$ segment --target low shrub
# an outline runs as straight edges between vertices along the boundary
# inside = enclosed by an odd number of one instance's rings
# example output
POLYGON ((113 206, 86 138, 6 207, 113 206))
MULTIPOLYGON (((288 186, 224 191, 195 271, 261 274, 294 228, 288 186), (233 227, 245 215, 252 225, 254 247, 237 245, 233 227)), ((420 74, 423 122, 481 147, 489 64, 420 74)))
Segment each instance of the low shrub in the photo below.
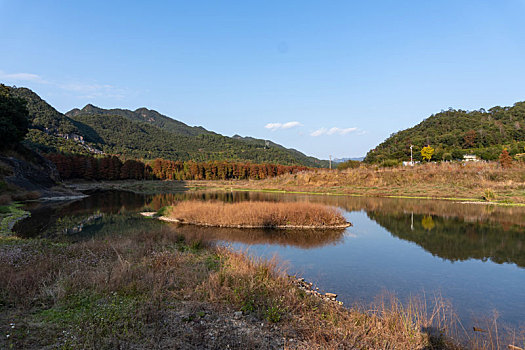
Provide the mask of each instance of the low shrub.
POLYGON ((359 168, 362 162, 353 160, 349 160, 338 164, 337 166, 337 170, 354 169, 359 168))
POLYGON ((40 198, 41 196, 41 194, 37 191, 27 191, 29 192, 24 192, 16 194, 12 196, 13 200, 18 201, 34 200, 40 198))
POLYGON ((9 204, 12 200, 11 196, 6 194, 2 194, 4 195, 0 195, 0 205, 5 205, 9 204))

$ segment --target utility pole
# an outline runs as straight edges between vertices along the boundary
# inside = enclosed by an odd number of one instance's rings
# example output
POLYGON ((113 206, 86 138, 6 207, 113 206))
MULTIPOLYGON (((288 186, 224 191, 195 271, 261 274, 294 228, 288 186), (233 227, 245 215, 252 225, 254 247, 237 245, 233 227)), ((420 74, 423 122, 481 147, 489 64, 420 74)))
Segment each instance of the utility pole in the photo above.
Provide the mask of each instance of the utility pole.
POLYGON ((329 168, 332 169, 332 157, 333 156, 329 155, 329 168))
POLYGON ((413 164, 413 155, 412 151, 413 147, 414 146, 410 145, 411 157, 411 162, 410 160, 411 164, 412 166, 413 164))

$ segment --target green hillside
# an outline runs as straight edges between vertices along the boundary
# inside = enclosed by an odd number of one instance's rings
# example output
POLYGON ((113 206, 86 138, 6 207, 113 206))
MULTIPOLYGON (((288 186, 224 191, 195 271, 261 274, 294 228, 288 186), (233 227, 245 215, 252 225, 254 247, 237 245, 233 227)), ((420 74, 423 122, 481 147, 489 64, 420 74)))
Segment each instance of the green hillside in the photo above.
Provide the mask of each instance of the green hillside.
MULTIPOLYGON (((121 116, 113 115, 78 115, 73 118, 78 122, 92 129, 103 142, 95 142, 94 146, 107 153, 114 154, 124 154, 131 157, 148 159, 159 158, 178 160, 193 160, 197 161, 218 160, 229 160, 250 161, 259 163, 270 162, 276 162, 284 164, 304 164, 307 160, 305 156, 301 159, 292 152, 275 147, 266 148, 253 144, 248 144, 232 138, 213 134, 202 134, 195 136, 191 136, 176 134, 142 122, 136 122, 121 116)), ((307 163, 311 166, 316 165, 312 162, 307 163)))
POLYGON ((29 89, 9 87, 11 94, 26 100, 31 122, 30 129, 24 142, 28 145, 47 153, 54 152, 88 154, 99 150, 108 154, 120 154, 128 157, 149 159, 162 158, 172 160, 193 160, 197 161, 226 160, 260 163, 275 163, 287 165, 301 165, 313 167, 327 166, 327 162, 305 155, 295 149, 288 149, 271 142, 266 146, 265 141, 252 138, 230 137, 223 136, 199 127, 192 127, 163 115, 155 111, 142 108, 133 111, 122 109, 107 110, 89 105, 80 110, 76 108, 65 115, 59 112, 29 89))
MULTIPOLYGON (((192 127, 163 115, 156 111, 145 108, 140 108, 134 111, 123 109, 104 109, 88 104, 82 109, 73 109, 65 114, 74 120, 80 118, 82 123, 95 127, 97 123, 90 122, 88 115, 98 119, 99 116, 121 116, 131 121, 145 123, 155 126, 163 130, 183 136, 196 136, 209 135, 215 137, 185 138, 178 137, 177 143, 188 153, 185 158, 177 158, 181 160, 217 160, 221 159, 246 160, 257 162, 281 162, 285 164, 299 164, 316 167, 329 165, 326 161, 321 161, 313 157, 309 157, 294 149, 288 149, 278 144, 268 141, 267 147, 266 140, 240 136, 226 137, 207 130, 202 127, 192 127), (209 148, 207 150, 202 148, 203 144, 209 148)), ((110 138, 115 135, 106 135, 110 138)), ((155 134, 157 132, 147 129, 155 134)))
POLYGON ((435 114, 413 127, 393 134, 382 143, 367 153, 365 162, 380 162, 391 159, 410 160, 410 145, 413 145, 414 156, 415 160, 421 160, 420 149, 428 144, 436 150, 432 160, 442 160, 461 159, 464 154, 475 154, 486 160, 494 160, 498 158, 503 148, 508 148, 511 155, 524 152, 525 142, 525 102, 519 102, 510 107, 494 107, 486 111, 482 109, 473 111, 456 110, 452 109, 435 114))
POLYGON ((191 127, 182 122, 173 119, 161 114, 156 111, 145 108, 139 108, 134 111, 123 109, 103 109, 89 104, 81 109, 74 109, 66 113, 66 116, 73 118, 80 115, 104 115, 121 116, 133 121, 144 122, 160 128, 169 131, 179 134, 191 136, 195 136, 203 134, 215 134, 201 127, 191 127))
POLYGON ((11 95, 26 100, 31 124, 31 128, 43 130, 47 129, 51 131, 64 134, 69 133, 77 133, 79 132, 77 128, 69 118, 52 107, 31 90, 27 88, 18 88, 8 87, 11 95))

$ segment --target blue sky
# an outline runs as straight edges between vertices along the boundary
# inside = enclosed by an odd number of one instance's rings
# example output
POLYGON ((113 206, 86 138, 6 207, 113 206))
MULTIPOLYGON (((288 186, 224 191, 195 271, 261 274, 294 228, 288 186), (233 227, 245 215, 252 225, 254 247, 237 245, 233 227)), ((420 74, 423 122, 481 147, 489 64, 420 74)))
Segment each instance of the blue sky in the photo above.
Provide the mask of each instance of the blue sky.
POLYGON ((525 0, 475 1, 232 1, 36 1, 0 0, 0 83, 30 87, 61 112, 90 103, 105 108, 150 108, 191 125, 199 125, 226 135, 238 134, 268 139, 321 158, 361 156, 394 132, 416 124, 431 114, 450 107, 470 110, 514 103, 525 99, 525 0))

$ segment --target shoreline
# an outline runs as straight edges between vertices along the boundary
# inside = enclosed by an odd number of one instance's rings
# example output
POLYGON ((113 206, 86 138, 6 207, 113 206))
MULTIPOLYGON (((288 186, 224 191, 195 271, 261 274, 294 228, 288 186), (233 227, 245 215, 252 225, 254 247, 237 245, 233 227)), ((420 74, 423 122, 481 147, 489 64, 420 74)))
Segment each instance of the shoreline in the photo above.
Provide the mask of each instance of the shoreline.
MULTIPOLYGON (((241 344, 245 333, 254 337, 256 348, 263 339, 275 348, 300 349, 359 345, 364 348, 380 348, 386 345, 400 349, 427 348, 453 350, 462 349, 456 334, 441 333, 449 324, 432 325, 431 320, 420 318, 418 304, 402 305, 398 299, 387 299, 388 306, 359 307, 352 305, 344 307, 335 294, 322 292, 301 277, 287 275, 281 268, 278 261, 261 260, 231 249, 194 241, 174 235, 172 230, 161 230, 121 236, 96 238, 87 242, 59 244, 43 239, 14 239, 10 237, 0 237, 0 254, 27 256, 26 251, 35 255, 22 264, 32 272, 16 278, 42 278, 44 283, 35 284, 33 288, 45 288, 58 282, 53 276, 67 276, 60 283, 73 288, 49 305, 42 298, 42 305, 28 309, 4 308, 5 314, 0 317, 0 331, 10 332, 12 342, 23 338, 24 333, 17 333, 4 326, 12 323, 31 334, 30 341, 51 341, 54 345, 68 341, 81 348, 98 335, 100 344, 112 344, 112 330, 124 324, 142 335, 138 339, 122 337, 122 344, 138 344, 142 341, 150 341, 155 334, 141 319, 142 307, 152 308, 159 317, 155 327, 164 327, 167 323, 200 335, 202 328, 207 336, 193 340, 199 344, 215 344, 224 347, 228 344, 241 344), (44 264, 50 259, 56 260, 59 266, 57 271, 44 270, 56 265, 44 264), (80 333, 74 329, 81 324, 88 332, 80 333), (92 314, 109 319, 101 323, 92 314), (231 333, 228 339, 220 338, 222 333, 231 333), (101 333, 91 333, 97 326, 101 333), (99 283, 110 279, 111 283, 99 283), (424 329, 435 329, 434 333, 424 329)), ((4 268, 9 280, 20 274, 18 262, 4 268)), ((172 335, 172 342, 185 342, 184 333, 168 329, 164 331, 172 335)), ((483 341, 483 334, 474 332, 470 337, 483 341)), ((443 312, 447 312, 443 303, 434 306, 443 312)), ((33 304, 35 296, 30 297, 28 303, 33 304)), ((12 290, 15 297, 22 291, 12 290)), ((484 349, 473 345, 467 348, 484 349)), ((188 343, 176 343, 183 347, 188 343)))
POLYGON ((437 200, 449 201, 464 204, 490 205, 512 207, 525 207, 525 195, 522 202, 515 202, 511 203, 504 200, 480 200, 480 198, 471 197, 449 196, 402 195, 390 193, 352 193, 340 191, 326 191, 328 188, 323 188, 325 191, 304 190, 275 188, 260 188, 255 185, 257 181, 265 181, 263 180, 237 180, 232 183, 226 183, 222 180, 193 180, 189 181, 169 180, 151 180, 139 181, 118 180, 114 181, 104 181, 98 182, 94 181, 66 182, 66 185, 75 190, 80 191, 111 190, 120 190, 140 194, 177 193, 192 191, 248 192, 273 193, 332 196, 366 197, 375 198, 437 200), (246 187, 233 187, 240 184, 246 187))
POLYGON ((19 262, 14 260, 3 267, 4 278, 11 280, 18 276, 18 281, 40 281, 27 290, 17 289, 17 285, 0 283, 0 291, 7 292, 0 316, 0 332, 9 336, 0 338, 0 345, 28 348, 51 347, 64 343, 73 348, 82 348, 94 344, 110 346, 116 338, 120 344, 140 348, 155 338, 159 331, 172 347, 203 346, 211 344, 218 348, 246 343, 245 334, 250 334, 250 347, 258 348, 266 344, 273 348, 300 349, 359 345, 363 348, 377 348, 381 343, 400 349, 413 349, 439 344, 435 349, 453 349, 445 338, 425 333, 409 308, 401 307, 397 300, 391 305, 375 312, 343 307, 334 293, 322 293, 310 283, 282 271, 276 261, 259 260, 227 248, 189 241, 161 230, 116 237, 108 237, 80 243, 54 244, 44 239, 12 239, 0 236, 0 254, 33 255, 22 263, 31 273, 19 275, 19 262), (59 275, 63 277, 60 283, 69 286, 67 292, 59 294, 52 302, 41 295, 48 286, 58 282, 59 275), (99 278, 110 278, 111 284, 99 283, 99 278), (71 254, 81 259, 63 259, 71 254), (44 263, 50 259, 57 261, 52 265, 44 263), (184 330, 196 336, 188 338, 184 330), (84 260, 88 258, 91 262, 87 267, 84 260))
POLYGON ((342 229, 353 226, 348 221, 345 225, 341 225, 327 226, 329 225, 321 226, 295 225, 278 225, 274 226, 254 225, 228 225, 210 224, 191 222, 182 221, 178 219, 164 216, 155 216, 156 212, 141 212, 140 215, 151 218, 163 221, 186 225, 191 225, 205 227, 229 228, 250 229, 290 229, 319 230, 342 229))

